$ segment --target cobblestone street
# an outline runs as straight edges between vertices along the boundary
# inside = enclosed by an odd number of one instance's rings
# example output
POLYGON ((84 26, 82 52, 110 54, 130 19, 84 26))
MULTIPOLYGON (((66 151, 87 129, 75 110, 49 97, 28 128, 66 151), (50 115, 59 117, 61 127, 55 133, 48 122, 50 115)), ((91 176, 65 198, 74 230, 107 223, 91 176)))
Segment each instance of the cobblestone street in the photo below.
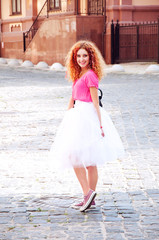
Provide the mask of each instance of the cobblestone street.
POLYGON ((56 130, 65 113, 71 92, 71 85, 65 78, 65 72, 56 71, 5 67, 0 66, 0 240, 42 240, 46 239, 75 240, 148 240, 159 240, 159 74, 144 74, 110 73, 101 81, 100 86, 104 93, 103 102, 104 107, 110 115, 122 139, 127 154, 124 159, 108 163, 99 168, 99 180, 97 188, 96 209, 82 213, 71 208, 71 204, 82 196, 82 192, 72 169, 61 173, 52 170, 48 156, 49 150, 54 139, 56 130))

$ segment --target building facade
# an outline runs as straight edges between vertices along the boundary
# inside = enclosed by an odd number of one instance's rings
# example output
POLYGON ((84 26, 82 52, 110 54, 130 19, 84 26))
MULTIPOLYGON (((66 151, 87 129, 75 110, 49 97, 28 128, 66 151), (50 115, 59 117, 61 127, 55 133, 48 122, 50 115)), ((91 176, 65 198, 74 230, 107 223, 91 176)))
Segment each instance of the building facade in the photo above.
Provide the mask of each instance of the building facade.
POLYGON ((40 61, 45 61, 50 65, 55 62, 59 62, 64 64, 66 55, 72 44, 81 39, 88 39, 94 41, 99 48, 108 64, 111 63, 111 20, 117 21, 118 19, 120 23, 134 23, 146 21, 157 21, 159 14, 159 0, 79 0, 0 0, 0 57, 21 59, 26 60, 31 60, 35 65, 40 61))

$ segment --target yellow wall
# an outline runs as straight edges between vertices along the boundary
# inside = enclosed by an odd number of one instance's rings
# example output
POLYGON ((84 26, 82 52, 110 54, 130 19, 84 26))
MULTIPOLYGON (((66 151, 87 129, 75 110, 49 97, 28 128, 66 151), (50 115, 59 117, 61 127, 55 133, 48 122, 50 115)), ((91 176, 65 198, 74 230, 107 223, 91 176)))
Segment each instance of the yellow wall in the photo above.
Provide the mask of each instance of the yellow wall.
POLYGON ((22 7, 21 5, 22 9, 22 14, 20 15, 10 16, 11 12, 11 1, 9 0, 1 0, 1 16, 2 20, 11 19, 20 18, 18 17, 22 18, 20 17, 24 17, 26 16, 25 12, 26 14, 25 8, 26 10, 26 0, 22 0, 22 7))
POLYGON ((88 6, 88 0, 81 0, 80 3, 80 12, 83 13, 87 13, 88 9, 87 10, 88 6))
POLYGON ((37 3, 37 13, 39 13, 46 0, 38 0, 37 3))
POLYGON ((132 5, 159 5, 159 0, 132 0, 132 5))

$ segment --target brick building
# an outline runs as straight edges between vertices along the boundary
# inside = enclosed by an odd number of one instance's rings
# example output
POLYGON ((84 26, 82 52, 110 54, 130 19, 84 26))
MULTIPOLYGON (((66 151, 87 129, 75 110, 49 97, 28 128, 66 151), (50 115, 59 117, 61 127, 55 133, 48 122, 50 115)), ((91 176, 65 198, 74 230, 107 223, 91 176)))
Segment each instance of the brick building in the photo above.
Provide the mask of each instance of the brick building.
POLYGON ((112 19, 116 22, 118 18, 120 23, 135 23, 143 21, 157 21, 159 14, 159 0, 78 0, 0 0, 0 52, 0 57, 24 59, 30 60, 35 64, 41 61, 45 61, 50 65, 55 62, 59 62, 64 64, 65 57, 69 49, 73 43, 80 39, 89 39, 95 42, 101 51, 107 63, 111 63, 111 23, 112 19))

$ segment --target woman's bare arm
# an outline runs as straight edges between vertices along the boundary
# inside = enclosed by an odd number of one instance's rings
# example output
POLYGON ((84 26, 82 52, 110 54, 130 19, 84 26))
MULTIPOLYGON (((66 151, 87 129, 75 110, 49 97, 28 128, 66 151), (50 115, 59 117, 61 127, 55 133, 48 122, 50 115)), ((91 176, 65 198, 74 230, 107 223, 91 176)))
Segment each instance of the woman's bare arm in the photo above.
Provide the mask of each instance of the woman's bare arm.
POLYGON ((101 126, 99 126, 101 129, 101 133, 104 138, 104 134, 105 135, 102 127, 101 116, 99 105, 98 91, 97 88, 93 87, 90 87, 90 92, 91 96, 95 109, 96 109, 99 121, 99 125, 101 126))
POLYGON ((74 101, 72 97, 72 95, 69 101, 68 108, 68 110, 74 107, 74 101))

